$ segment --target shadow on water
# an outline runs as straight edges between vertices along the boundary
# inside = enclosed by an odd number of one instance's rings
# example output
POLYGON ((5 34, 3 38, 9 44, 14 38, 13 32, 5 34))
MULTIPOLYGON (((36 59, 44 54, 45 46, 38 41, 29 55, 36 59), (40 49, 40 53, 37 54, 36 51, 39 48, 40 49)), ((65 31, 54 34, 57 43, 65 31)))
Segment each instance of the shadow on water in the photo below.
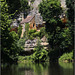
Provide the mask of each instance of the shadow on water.
POLYGON ((47 63, 49 62, 43 63, 34 63, 30 62, 32 63, 24 63, 16 64, 15 66, 15 64, 4 67, 1 68, 1 75, 73 75, 73 64, 71 63, 47 63))
POLYGON ((73 64, 71 63, 65 63, 62 62, 58 63, 51 63, 49 67, 49 75, 73 75, 73 64))

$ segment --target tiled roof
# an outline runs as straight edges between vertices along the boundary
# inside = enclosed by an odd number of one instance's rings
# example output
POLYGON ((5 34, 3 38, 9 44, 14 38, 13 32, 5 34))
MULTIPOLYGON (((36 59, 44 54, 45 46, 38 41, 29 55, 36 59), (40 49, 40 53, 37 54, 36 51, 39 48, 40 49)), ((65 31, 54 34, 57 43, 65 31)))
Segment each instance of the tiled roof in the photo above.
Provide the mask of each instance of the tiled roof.
POLYGON ((22 20, 20 23, 23 24, 21 23, 26 23, 30 22, 33 18, 35 16, 27 16, 27 18, 22 20))

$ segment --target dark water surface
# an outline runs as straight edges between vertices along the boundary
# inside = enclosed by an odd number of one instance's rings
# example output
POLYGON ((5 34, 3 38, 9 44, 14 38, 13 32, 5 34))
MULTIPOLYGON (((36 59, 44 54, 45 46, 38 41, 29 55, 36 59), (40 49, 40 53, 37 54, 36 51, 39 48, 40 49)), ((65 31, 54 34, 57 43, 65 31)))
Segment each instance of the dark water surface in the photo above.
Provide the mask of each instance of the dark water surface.
POLYGON ((40 64, 36 63, 23 63, 16 65, 12 65, 4 67, 1 68, 1 75, 73 75, 73 64, 71 63, 50 63, 46 62, 48 63, 38 63, 40 64))

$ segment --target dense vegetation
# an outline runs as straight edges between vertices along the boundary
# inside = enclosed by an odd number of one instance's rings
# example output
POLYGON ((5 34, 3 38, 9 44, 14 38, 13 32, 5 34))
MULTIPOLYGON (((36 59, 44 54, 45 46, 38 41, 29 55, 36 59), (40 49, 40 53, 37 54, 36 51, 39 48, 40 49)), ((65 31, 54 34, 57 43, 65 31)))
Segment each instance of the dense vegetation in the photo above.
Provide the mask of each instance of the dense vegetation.
POLYGON ((47 50, 45 50, 43 46, 40 44, 41 42, 42 41, 38 40, 37 45, 34 49, 35 52, 34 53, 32 56, 32 60, 36 62, 45 61, 46 61, 48 57, 48 53, 47 50))
MULTIPOLYGON (((11 21, 12 23, 12 19, 11 15, 12 17, 12 13, 14 17, 14 12, 15 14, 16 10, 20 10, 18 9, 19 7, 15 9, 15 6, 13 5, 17 5, 13 3, 14 1, 11 3, 10 2, 12 1, 7 1, 1 0, 1 62, 3 63, 7 63, 8 61, 8 63, 12 62, 12 63, 17 61, 18 60, 17 57, 22 49, 23 49, 23 44, 25 43, 23 38, 23 40, 21 39, 20 38, 21 33, 22 31, 22 27, 19 25, 17 34, 15 31, 10 32, 11 27, 10 26, 11 21), (13 13, 12 11, 11 9, 13 9, 13 13), (11 7, 12 4, 13 7, 11 7)), ((18 1, 17 2, 18 4, 18 1)))
MULTIPOLYGON (((73 49, 74 44, 73 41, 74 43, 73 36, 74 38, 73 28, 73 24, 68 20, 67 19, 66 23, 62 22, 62 21, 59 16, 62 14, 62 8, 61 8, 59 0, 53 0, 55 1, 51 0, 46 0, 48 1, 43 0, 43 1, 39 6, 39 10, 43 17, 46 22, 46 31, 48 34, 48 41, 50 45, 51 49, 50 47, 50 54, 49 52, 50 60, 53 61, 54 61, 58 59, 63 53, 67 52, 71 52, 73 49)), ((70 15, 72 13, 70 13, 67 11, 70 15)), ((72 4, 70 0, 69 2, 72 4)), ((72 16, 74 16, 73 13, 72 16)))
POLYGON ((45 31, 45 27, 40 28, 40 31, 38 32, 34 29, 35 30, 31 29, 28 33, 29 34, 27 34, 29 39, 32 40, 35 38, 39 37, 40 39, 44 36, 48 36, 47 35, 45 31))
POLYGON ((11 26, 10 28, 10 23, 11 23, 13 18, 17 16, 14 15, 19 14, 18 12, 20 11, 24 12, 24 16, 26 16, 29 8, 27 1, 28 0, 19 0, 15 1, 9 0, 3 1, 5 0, 0 0, 2 1, 1 4, 1 62, 3 63, 10 62, 8 63, 12 62, 16 62, 18 59, 19 54, 23 49, 23 47, 25 43, 25 41, 29 39, 32 40, 37 37, 41 38, 40 39, 44 36, 48 36, 47 37, 50 47, 49 53, 45 50, 43 46, 40 45, 40 41, 38 41, 37 45, 34 50, 34 53, 30 56, 25 57, 25 55, 23 59, 30 59, 28 60, 32 59, 32 61, 45 61, 48 57, 49 54, 50 61, 54 61, 58 60, 59 57, 59 61, 70 60, 70 62, 73 58, 74 42, 74 16, 73 18, 74 14, 74 4, 73 0, 66 0, 67 8, 68 6, 67 15, 67 21, 64 23, 60 17, 59 17, 62 13, 63 11, 61 7, 60 1, 58 0, 44 0, 40 3, 39 7, 39 11, 41 14, 43 18, 46 22, 46 24, 44 28, 43 26, 40 30, 40 32, 38 32, 35 30, 29 30, 29 24, 25 24, 27 25, 25 26, 26 32, 24 34, 23 38, 20 38, 22 31, 22 27, 19 25, 17 34, 15 31, 10 32, 11 26))
POLYGON ((8 13, 13 15, 10 16, 13 18, 17 18, 19 13, 22 12, 24 13, 24 16, 26 16, 28 12, 29 9, 28 2, 27 0, 6 0, 6 2, 8 5, 8 11, 9 9, 8 13))
POLYGON ((34 50, 33 54, 26 56, 19 56, 19 61, 17 62, 42 62, 49 61, 48 53, 49 52, 45 49, 44 48, 41 44, 41 42, 40 38, 38 38, 37 45, 34 49, 33 52, 34 50))
POLYGON ((69 53, 64 53, 59 59, 59 61, 64 62, 69 62, 73 61, 73 51, 69 53))

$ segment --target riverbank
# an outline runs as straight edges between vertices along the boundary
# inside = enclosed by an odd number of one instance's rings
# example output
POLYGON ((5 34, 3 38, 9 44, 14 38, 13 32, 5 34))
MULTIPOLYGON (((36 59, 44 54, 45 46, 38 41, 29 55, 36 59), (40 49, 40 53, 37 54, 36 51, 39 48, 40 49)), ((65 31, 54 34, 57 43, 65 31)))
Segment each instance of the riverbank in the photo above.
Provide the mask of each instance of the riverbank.
POLYGON ((65 53, 61 56, 60 57, 58 61, 61 62, 74 62, 73 55, 73 51, 69 53, 65 53))

